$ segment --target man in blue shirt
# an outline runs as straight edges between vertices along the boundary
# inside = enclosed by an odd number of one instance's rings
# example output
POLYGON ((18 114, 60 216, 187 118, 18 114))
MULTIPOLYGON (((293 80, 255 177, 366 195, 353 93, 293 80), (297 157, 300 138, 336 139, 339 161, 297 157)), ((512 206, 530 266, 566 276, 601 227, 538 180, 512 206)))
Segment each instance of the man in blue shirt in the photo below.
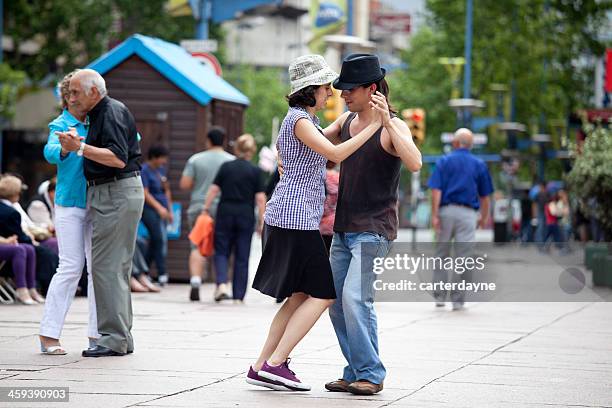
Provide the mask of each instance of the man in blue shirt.
MULTIPOLYGON (((432 223, 437 235, 437 245, 436 257, 447 258, 450 254, 450 242, 454 239, 456 243, 461 243, 455 247, 455 253, 457 257, 470 256, 472 251, 472 245, 468 245, 474 242, 477 223, 482 229, 488 221, 490 201, 489 196, 493 191, 492 181, 487 167, 485 163, 471 154, 470 150, 473 144, 473 134, 469 129, 461 128, 455 132, 453 142, 453 152, 441 158, 437 162, 428 184, 432 191, 432 223), (480 210, 480 220, 477 219, 480 210)), ((450 296, 454 310, 462 310, 464 303, 464 294, 460 291, 451 291, 450 296)), ((436 299, 436 306, 443 307, 447 292, 441 290, 433 292, 436 299)), ((448 281, 448 274, 446 270, 435 270, 434 275, 434 282, 448 281)), ((452 273, 452 281, 469 280, 471 270, 462 274, 452 273)))

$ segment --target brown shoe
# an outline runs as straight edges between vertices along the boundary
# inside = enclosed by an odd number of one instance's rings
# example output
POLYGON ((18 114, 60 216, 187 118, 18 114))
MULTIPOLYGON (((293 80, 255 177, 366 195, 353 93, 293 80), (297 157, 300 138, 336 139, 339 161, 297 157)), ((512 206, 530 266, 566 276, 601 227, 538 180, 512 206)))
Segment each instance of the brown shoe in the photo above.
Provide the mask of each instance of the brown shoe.
POLYGON ((358 395, 372 395, 377 393, 383 390, 383 383, 379 384, 375 384, 365 380, 359 380, 352 383, 346 388, 350 393, 358 395))
POLYGON ((325 384, 325 388, 329 391, 334 392, 348 392, 348 390, 349 382, 343 379, 340 379, 333 381, 325 384))

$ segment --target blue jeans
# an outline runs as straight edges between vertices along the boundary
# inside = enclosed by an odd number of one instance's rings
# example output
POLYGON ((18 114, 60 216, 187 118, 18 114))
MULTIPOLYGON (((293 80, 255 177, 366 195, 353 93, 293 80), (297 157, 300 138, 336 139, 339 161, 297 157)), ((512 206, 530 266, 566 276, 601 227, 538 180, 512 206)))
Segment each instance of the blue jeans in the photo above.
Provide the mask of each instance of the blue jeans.
POLYGON ((380 359, 378 350, 377 319, 373 304, 374 290, 372 286, 376 276, 373 271, 373 258, 378 257, 385 257, 389 251, 390 243, 387 239, 378 234, 366 232, 364 233, 335 233, 332 242, 330 260, 337 298, 335 302, 330 308, 329 313, 343 354, 348 363, 344 370, 342 378, 349 382, 364 380, 377 384, 383 383, 386 373, 386 369, 380 359), (364 247, 362 252, 362 243, 372 243, 364 247))
POLYGON ((254 217, 229 215, 220 215, 218 214, 215 221, 214 250, 215 248, 214 261, 217 275, 216 278, 217 284, 227 283, 228 267, 229 260, 232 250, 234 250, 234 269, 232 286, 233 298, 237 300, 243 300, 245 296, 248 282, 248 265, 252 238, 254 230, 254 217))
POLYGON ((150 207, 144 205, 143 213, 141 218, 149 233, 149 244, 145 258, 149 267, 154 260, 158 273, 158 277, 166 274, 167 236, 166 221, 162 220, 157 211, 150 207))
POLYGON ((567 248, 565 239, 564 241, 564 236, 563 232, 558 224, 547 224, 546 227, 544 238, 542 242, 539 246, 541 250, 548 250, 549 246, 548 242, 551 237, 552 239, 558 249, 563 250, 567 248))

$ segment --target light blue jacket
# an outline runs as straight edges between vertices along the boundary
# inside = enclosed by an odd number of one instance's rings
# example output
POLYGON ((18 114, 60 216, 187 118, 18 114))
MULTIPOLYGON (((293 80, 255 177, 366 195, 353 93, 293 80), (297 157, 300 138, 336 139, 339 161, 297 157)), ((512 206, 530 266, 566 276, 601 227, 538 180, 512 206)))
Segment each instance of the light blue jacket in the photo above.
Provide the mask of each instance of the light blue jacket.
POLYGON ((86 194, 87 188, 83 165, 83 157, 79 157, 75 152, 69 152, 67 156, 61 157, 61 147, 58 136, 54 133, 57 131, 65 132, 70 127, 75 127, 79 136, 86 137, 88 130, 88 123, 81 123, 72 115, 67 110, 63 110, 63 112, 48 125, 50 130, 47 143, 44 148, 44 157, 49 163, 57 165, 57 181, 55 197, 55 204, 65 207, 73 207, 86 208, 86 194))

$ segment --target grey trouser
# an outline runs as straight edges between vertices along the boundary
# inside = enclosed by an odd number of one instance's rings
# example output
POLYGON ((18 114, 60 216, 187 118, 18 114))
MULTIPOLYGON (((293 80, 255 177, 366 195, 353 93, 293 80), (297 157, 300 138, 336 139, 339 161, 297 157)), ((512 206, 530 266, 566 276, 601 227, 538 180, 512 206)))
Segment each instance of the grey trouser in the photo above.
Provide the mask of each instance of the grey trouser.
POLYGON ((132 325, 132 308, 129 282, 131 275, 133 254, 134 254, 138 223, 141 217, 144 203, 144 191, 140 177, 131 177, 105 184, 88 187, 87 196, 90 207, 89 211, 92 222, 92 274, 97 308, 98 330, 101 336, 97 343, 118 352, 125 353, 134 349, 133 340, 130 332, 132 325))
MULTIPOLYGON (((440 226, 440 232, 438 236, 436 250, 436 257, 443 258, 451 256, 451 250, 453 247, 454 251, 453 257, 457 258, 460 257, 473 256, 474 242, 478 216, 478 212, 467 207, 452 205, 448 205, 440 208, 439 212, 440 226)), ((447 283, 449 272, 452 275, 451 282, 457 282, 464 280, 467 282, 471 281, 472 271, 466 271, 460 274, 444 269, 435 269, 433 275, 433 281, 436 282, 442 281, 447 283)), ((456 302, 464 302, 464 293, 460 291, 451 291, 450 296, 451 301, 456 302)), ((439 301, 444 301, 446 297, 446 291, 434 291, 434 297, 439 301)))

